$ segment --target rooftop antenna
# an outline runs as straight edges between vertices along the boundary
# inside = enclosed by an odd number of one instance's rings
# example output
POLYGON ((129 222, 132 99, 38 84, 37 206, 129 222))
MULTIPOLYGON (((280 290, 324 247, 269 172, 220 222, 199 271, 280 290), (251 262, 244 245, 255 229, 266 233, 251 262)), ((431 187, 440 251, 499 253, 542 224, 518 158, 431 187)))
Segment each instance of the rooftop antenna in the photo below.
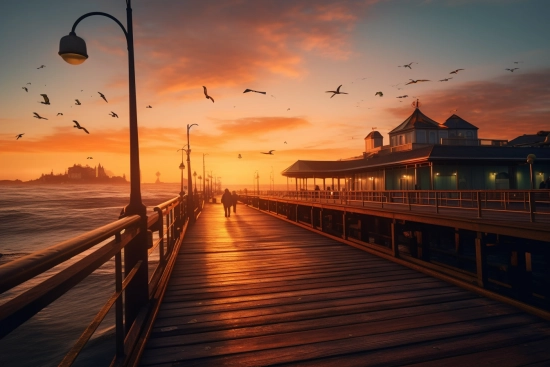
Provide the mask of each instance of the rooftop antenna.
POLYGON ((372 127, 372 129, 373 131, 377 129, 377 127, 372 127))
POLYGON ((419 99, 416 99, 416 101, 413 101, 411 105, 413 106, 411 107, 420 108, 418 107, 422 104, 419 101, 419 99))

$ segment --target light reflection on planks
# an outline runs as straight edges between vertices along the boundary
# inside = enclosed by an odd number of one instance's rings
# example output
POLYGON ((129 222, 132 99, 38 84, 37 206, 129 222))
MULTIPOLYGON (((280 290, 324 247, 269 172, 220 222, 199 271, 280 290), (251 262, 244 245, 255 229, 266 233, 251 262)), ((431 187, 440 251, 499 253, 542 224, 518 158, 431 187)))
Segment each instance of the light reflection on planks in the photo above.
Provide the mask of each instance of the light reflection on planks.
POLYGON ((218 366, 229 365, 258 366, 278 364, 317 366, 382 366, 414 364, 436 366, 460 366, 484 363, 515 366, 530 363, 543 365, 550 362, 550 323, 506 305, 478 296, 446 283, 313 233, 241 205, 237 213, 225 219, 221 205, 207 205, 196 224, 189 230, 151 336, 141 360, 142 366, 218 366))

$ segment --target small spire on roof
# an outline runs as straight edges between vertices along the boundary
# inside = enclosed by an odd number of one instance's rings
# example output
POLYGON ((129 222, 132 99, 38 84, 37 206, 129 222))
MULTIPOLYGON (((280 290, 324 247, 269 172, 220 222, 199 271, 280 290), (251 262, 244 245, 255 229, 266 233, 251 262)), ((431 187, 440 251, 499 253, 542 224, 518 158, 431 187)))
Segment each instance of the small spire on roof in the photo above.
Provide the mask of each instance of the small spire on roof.
POLYGON ((419 108, 420 104, 421 105, 418 98, 415 100, 417 101, 413 101, 411 105, 416 108, 419 108))

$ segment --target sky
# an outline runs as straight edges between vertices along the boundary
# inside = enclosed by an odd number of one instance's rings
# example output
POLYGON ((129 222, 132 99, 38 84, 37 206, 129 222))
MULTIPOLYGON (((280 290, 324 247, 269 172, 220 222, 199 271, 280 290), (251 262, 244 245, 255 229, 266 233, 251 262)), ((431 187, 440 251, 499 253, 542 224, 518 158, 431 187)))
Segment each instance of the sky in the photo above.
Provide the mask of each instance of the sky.
MULTIPOLYGON (((550 21, 550 0, 229 0, 205 1, 133 0, 133 15, 141 178, 143 183, 154 182, 158 171, 162 182, 180 182, 181 149, 187 142, 187 124, 198 124, 190 129, 191 167, 201 176, 204 169, 225 184, 251 186, 257 173, 263 186, 274 176, 274 184, 287 184, 281 172, 298 160, 336 160, 362 155, 365 136, 375 129, 384 136, 384 144, 389 144, 388 133, 413 113, 412 101, 418 98, 422 112, 441 124, 454 113, 478 127, 479 138, 511 140, 517 136, 550 129, 550 21), (215 102, 204 97, 204 85, 215 102), (340 84, 342 94, 330 95, 340 84), (242 92, 247 88, 267 93, 242 92), (430 80, 406 85, 410 80, 430 80), (260 154, 274 149, 273 155, 260 154)), ((59 42, 80 16, 93 11, 109 13, 126 26, 125 0, 32 0, 28 1, 4 0, 0 6, 0 180, 32 180, 44 173, 64 173, 72 164, 104 165, 110 174, 130 176, 129 145, 128 55, 124 33, 114 21, 97 15, 85 19, 76 27, 76 34, 86 41, 89 58, 80 66, 66 64, 58 55, 59 42), (51 105, 41 104, 43 92, 48 95, 51 105), (90 132, 73 128, 73 119, 90 132), (34 118, 34 111, 48 120, 34 118)))

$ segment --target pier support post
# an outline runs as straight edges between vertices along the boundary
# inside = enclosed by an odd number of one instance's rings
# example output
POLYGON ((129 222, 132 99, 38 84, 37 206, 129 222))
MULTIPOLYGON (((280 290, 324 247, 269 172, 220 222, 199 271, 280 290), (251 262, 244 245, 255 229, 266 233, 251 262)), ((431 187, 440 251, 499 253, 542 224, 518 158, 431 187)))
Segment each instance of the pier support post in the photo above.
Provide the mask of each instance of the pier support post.
POLYGON ((477 232, 476 239, 475 238, 476 258, 477 282, 480 287, 484 288, 487 284, 487 268, 486 247, 485 240, 482 232, 477 232))
POLYGON ((399 252, 397 238, 396 227, 396 223, 395 219, 394 219, 391 224, 391 237, 392 255, 395 257, 399 257, 399 252))

